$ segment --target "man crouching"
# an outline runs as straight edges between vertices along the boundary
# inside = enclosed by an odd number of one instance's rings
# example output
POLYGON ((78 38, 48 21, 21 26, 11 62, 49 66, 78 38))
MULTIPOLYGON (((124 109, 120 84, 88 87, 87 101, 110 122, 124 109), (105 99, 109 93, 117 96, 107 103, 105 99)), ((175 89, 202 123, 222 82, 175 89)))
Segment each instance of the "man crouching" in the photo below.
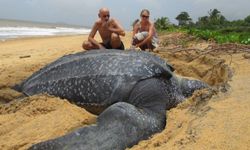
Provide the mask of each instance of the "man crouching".
POLYGON ((106 8, 101 8, 99 11, 99 15, 98 13, 99 18, 95 23, 93 26, 88 38, 88 41, 84 41, 82 46, 84 50, 99 49, 117 49, 124 50, 124 45, 120 38, 120 34, 121 36, 125 36, 125 33, 123 28, 117 20, 113 18, 110 18, 110 14, 108 9, 106 8), (98 31, 101 37, 102 41, 101 43, 100 43, 94 39, 95 36, 97 31, 98 31))

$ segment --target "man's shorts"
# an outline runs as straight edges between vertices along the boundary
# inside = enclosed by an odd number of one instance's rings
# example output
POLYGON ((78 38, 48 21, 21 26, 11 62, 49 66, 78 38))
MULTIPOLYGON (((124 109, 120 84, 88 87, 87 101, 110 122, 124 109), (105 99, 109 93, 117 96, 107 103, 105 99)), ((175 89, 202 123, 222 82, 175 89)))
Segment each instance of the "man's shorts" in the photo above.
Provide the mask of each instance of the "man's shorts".
MULTIPOLYGON (((110 41, 106 43, 99 43, 101 44, 107 49, 114 49, 114 48, 112 48, 110 41)), ((121 44, 117 49, 116 47, 115 49, 124 50, 124 45, 122 41, 121 40, 121 44)))

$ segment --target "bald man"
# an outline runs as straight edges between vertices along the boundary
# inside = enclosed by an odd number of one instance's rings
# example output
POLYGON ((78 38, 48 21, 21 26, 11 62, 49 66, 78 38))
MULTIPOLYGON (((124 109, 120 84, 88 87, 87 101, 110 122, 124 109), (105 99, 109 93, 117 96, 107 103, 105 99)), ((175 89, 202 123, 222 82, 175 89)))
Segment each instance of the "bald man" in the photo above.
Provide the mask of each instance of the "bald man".
POLYGON ((110 13, 108 9, 106 8, 101 8, 99 11, 98 17, 100 17, 98 19, 94 24, 88 38, 88 41, 84 41, 82 46, 84 50, 99 49, 117 49, 124 50, 124 46, 120 38, 120 36, 125 36, 125 33, 123 28, 117 20, 113 18, 110 18, 110 13), (101 43, 100 43, 94 39, 95 36, 97 31, 98 31, 101 37, 102 41, 101 43))

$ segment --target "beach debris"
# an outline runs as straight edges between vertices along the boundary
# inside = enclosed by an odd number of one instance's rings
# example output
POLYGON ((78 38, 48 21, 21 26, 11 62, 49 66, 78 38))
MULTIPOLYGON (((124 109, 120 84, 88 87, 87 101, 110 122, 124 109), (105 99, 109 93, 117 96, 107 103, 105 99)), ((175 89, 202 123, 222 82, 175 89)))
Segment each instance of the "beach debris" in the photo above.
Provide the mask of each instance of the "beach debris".
POLYGON ((28 58, 32 56, 30 55, 25 55, 23 56, 19 56, 20 59, 24 58, 28 58))
POLYGON ((250 59, 250 54, 243 54, 242 56, 246 59, 250 59))

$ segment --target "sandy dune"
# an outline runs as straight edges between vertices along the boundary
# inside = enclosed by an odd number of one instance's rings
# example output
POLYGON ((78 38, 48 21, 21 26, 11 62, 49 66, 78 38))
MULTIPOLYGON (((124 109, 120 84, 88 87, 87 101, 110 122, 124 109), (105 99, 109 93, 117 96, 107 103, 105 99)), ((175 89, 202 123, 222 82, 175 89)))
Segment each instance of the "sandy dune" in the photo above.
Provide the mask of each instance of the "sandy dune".
MULTIPOLYGON (((202 41, 195 41, 191 38, 183 34, 175 33, 174 34, 164 35, 161 38, 161 45, 156 54, 172 63, 176 69, 176 73, 185 76, 198 78, 208 83, 214 87, 214 90, 205 90, 196 92, 192 97, 177 107, 167 112, 168 117, 165 130, 160 133, 156 134, 148 140, 142 141, 132 148, 133 149, 205 149, 249 149, 250 145, 250 81, 249 77, 250 71, 250 60, 246 52, 238 51, 232 53, 217 46, 218 50, 207 54, 201 51, 214 44, 202 41), (177 42, 180 40, 186 40, 185 44, 177 42)), ((83 109, 58 98, 46 95, 38 95, 20 99, 21 94, 10 89, 10 87, 21 81, 45 65, 66 54, 74 53, 82 51, 81 44, 88 36, 66 36, 64 37, 50 37, 13 40, 0 43, 0 149, 26 149, 35 143, 57 137, 65 134, 81 126, 87 125, 95 123, 96 116, 89 113, 83 109)), ((129 34, 123 40, 128 49, 131 35, 129 34)), ((241 50, 240 46, 235 48, 241 50)), ((231 48, 229 44, 228 49, 231 48)))

